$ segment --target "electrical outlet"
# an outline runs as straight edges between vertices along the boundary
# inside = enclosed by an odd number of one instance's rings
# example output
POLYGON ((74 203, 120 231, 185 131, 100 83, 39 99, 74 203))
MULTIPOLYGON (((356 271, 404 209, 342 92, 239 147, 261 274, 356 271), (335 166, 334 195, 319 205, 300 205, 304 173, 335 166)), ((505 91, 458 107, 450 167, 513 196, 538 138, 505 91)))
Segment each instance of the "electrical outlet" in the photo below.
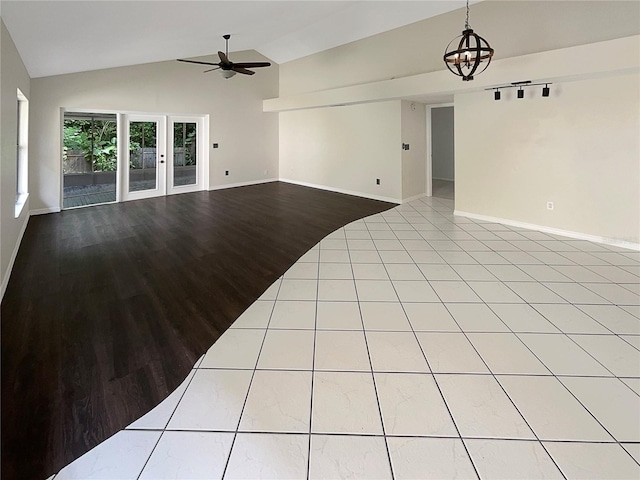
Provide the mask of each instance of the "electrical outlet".
POLYGON ((376 181, 376 185, 380 185, 381 183, 379 178, 377 178, 376 181))
POLYGON ((227 169, 225 172, 225 176, 228 176, 229 175, 229 171, 227 169))
POLYGON ((548 202, 547 203, 547 210, 554 210, 554 203, 550 201, 548 202))
POLYGON ((213 143, 212 147, 215 149, 219 148, 219 147, 218 143, 213 143))

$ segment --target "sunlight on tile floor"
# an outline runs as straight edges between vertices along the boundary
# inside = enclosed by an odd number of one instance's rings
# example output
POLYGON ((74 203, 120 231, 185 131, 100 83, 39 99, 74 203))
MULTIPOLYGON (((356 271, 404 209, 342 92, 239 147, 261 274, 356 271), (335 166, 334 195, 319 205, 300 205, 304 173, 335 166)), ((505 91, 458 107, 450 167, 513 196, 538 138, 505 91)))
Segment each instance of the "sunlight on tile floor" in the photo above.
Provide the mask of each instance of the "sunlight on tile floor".
POLYGON ((425 198, 350 224, 328 236, 300 259, 245 312, 196 365, 181 387, 151 412, 62 470, 54 479, 301 479, 590 478, 639 479, 640 467, 640 252, 453 216, 451 200, 425 198))

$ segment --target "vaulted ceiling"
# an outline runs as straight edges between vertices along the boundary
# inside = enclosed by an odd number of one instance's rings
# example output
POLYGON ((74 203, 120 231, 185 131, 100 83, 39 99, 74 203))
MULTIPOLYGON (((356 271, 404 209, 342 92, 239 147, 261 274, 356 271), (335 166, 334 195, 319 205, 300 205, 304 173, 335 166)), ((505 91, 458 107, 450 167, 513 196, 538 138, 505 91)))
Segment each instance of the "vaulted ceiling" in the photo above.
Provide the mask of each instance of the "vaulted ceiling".
POLYGON ((29 73, 32 78, 68 73, 208 55, 224 49, 223 34, 231 34, 230 51, 255 50, 279 64, 463 7, 466 2, 458 0, 432 1, 382 1, 158 1, 154 0, 138 1, 13 1, 1 0, 0 15, 12 37, 29 73))

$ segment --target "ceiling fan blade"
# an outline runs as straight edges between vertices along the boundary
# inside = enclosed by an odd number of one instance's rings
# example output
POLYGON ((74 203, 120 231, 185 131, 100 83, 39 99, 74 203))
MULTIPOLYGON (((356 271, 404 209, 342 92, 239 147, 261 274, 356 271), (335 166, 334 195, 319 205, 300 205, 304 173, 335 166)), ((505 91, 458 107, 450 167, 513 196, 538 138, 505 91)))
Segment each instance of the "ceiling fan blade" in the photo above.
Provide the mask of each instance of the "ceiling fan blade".
POLYGON ((220 64, 223 64, 219 66, 223 66, 231 65, 231 63, 228 58, 226 54, 223 52, 219 51, 218 54, 221 61, 220 64))
POLYGON ((177 59, 177 61, 179 61, 189 63, 199 64, 208 65, 212 65, 219 66, 219 64, 217 63, 207 62, 195 61, 183 59, 177 59))
POLYGON ((253 75, 256 73, 254 72, 241 67, 236 64, 234 64, 232 68, 233 71, 243 74, 248 75, 253 75))
POLYGON ((206 73, 222 68, 218 66, 219 67, 217 67, 210 69, 204 71, 203 73, 206 73))
POLYGON ((237 66, 241 68, 249 68, 268 67, 272 65, 268 62, 241 62, 239 63, 234 63, 234 66, 237 66))

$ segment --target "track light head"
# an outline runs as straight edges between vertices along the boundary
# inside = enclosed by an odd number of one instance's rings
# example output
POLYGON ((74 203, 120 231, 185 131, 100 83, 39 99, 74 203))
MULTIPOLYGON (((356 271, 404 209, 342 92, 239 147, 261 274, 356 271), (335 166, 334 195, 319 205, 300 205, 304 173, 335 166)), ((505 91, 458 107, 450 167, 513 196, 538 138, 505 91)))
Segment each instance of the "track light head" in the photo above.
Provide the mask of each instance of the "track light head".
MULTIPOLYGON (((525 81, 513 82, 510 84, 500 85, 486 88, 483 90, 494 90, 494 100, 501 100, 501 90, 514 88, 517 89, 517 98, 521 99, 525 98, 525 88, 530 87, 536 86, 540 86, 544 85, 542 92, 543 97, 550 97, 550 90, 549 85, 552 85, 552 83, 533 83, 529 80, 525 81)), ((511 97, 507 97, 507 101, 509 101, 511 97)))

